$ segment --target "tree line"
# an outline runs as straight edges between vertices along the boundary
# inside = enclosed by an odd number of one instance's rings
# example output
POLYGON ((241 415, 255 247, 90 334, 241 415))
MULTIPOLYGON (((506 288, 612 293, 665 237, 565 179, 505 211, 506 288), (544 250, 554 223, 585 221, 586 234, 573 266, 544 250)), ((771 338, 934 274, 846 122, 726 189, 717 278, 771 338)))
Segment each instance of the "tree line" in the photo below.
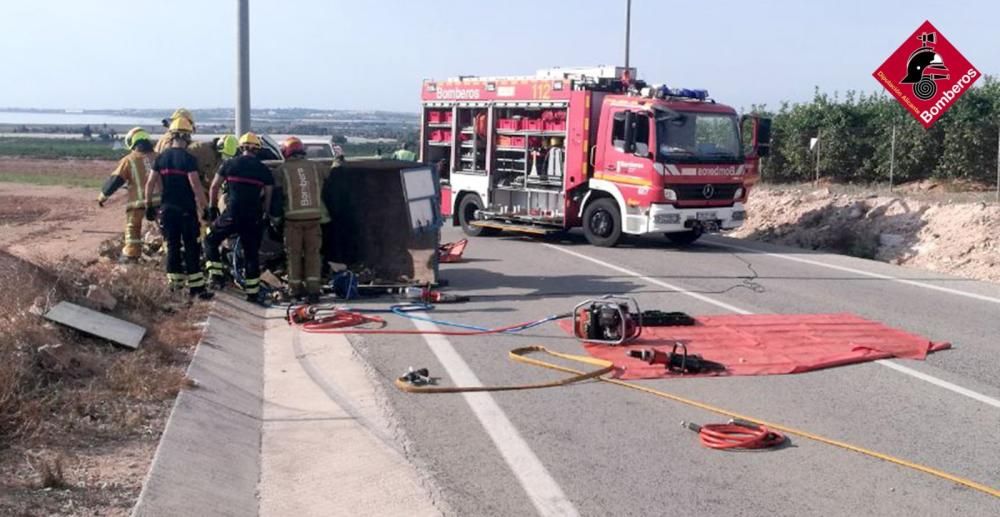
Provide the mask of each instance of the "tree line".
POLYGON ((998 131, 1000 124, 1000 81, 987 75, 979 85, 966 91, 931 128, 926 129, 893 98, 884 93, 867 95, 849 90, 842 98, 836 93, 832 96, 817 90, 811 102, 792 104, 784 102, 775 113, 764 106, 754 106, 753 112, 772 117, 772 154, 762 162, 764 180, 774 182, 811 181, 816 175, 816 149, 810 149, 810 139, 819 137, 819 177, 842 182, 867 183, 890 181, 890 156, 895 156, 893 175, 895 184, 928 178, 957 179, 987 184, 995 182, 997 173, 998 131), (895 150, 892 152, 893 128, 895 128, 895 150))

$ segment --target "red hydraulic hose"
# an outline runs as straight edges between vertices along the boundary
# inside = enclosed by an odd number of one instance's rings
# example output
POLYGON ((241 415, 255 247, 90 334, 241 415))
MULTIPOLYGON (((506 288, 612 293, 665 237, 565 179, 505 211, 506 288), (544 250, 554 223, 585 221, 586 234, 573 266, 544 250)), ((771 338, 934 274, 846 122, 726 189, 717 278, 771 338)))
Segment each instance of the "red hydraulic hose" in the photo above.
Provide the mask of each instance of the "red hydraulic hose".
POLYGON ((784 444, 786 437, 782 434, 771 430, 765 426, 755 424, 748 422, 738 422, 734 421, 726 424, 709 424, 702 426, 691 423, 684 423, 685 427, 698 432, 700 441, 704 447, 718 450, 737 449, 748 450, 769 448, 784 444))
POLYGON ((468 336, 495 334, 521 328, 535 322, 527 322, 491 329, 483 330, 435 331, 412 329, 354 328, 367 323, 377 323, 383 326, 387 323, 382 318, 344 310, 333 310, 333 315, 317 318, 308 312, 308 306, 302 306, 289 312, 288 322, 293 325, 297 325, 305 332, 327 334, 368 334, 468 336))

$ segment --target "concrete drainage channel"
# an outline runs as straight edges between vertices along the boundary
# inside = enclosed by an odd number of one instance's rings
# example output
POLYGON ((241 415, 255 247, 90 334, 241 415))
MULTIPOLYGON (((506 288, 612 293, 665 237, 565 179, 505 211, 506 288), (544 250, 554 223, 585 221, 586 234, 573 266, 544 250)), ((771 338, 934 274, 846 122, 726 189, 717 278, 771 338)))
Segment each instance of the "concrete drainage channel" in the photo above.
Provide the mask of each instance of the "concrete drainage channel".
POLYGON ((215 304, 204 336, 187 371, 198 386, 179 393, 133 515, 138 516, 181 515, 352 515, 376 513, 419 515, 440 515, 444 509, 436 506, 424 480, 377 424, 375 387, 344 336, 299 335, 283 321, 284 310, 257 309, 223 296, 215 304))

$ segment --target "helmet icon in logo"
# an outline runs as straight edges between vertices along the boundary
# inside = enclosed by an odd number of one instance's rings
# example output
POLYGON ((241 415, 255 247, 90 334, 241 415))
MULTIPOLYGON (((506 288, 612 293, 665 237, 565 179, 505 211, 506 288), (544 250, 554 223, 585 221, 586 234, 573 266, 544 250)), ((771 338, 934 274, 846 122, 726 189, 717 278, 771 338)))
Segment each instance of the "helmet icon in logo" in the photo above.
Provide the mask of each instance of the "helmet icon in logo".
POLYGON ((715 187, 711 184, 706 184, 702 190, 702 194, 705 199, 713 199, 715 192, 715 187))
POLYGON ((935 81, 949 78, 948 70, 940 56, 931 45, 936 43, 936 32, 920 33, 917 38, 923 45, 911 54, 907 62, 907 75, 900 83, 905 84, 912 84, 913 93, 917 98, 925 101, 933 97, 937 90, 935 81))

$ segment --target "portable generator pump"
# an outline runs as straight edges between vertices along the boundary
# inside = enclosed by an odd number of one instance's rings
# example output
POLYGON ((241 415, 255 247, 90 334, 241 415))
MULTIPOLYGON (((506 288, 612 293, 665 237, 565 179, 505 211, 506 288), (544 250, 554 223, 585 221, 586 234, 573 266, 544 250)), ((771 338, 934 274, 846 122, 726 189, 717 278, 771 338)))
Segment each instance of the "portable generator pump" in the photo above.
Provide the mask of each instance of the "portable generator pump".
POLYGON ((641 313, 636 299, 609 295, 596 299, 592 299, 582 302, 575 307, 573 313, 573 326, 576 337, 587 342, 619 345, 634 340, 640 336, 642 331, 641 313))

